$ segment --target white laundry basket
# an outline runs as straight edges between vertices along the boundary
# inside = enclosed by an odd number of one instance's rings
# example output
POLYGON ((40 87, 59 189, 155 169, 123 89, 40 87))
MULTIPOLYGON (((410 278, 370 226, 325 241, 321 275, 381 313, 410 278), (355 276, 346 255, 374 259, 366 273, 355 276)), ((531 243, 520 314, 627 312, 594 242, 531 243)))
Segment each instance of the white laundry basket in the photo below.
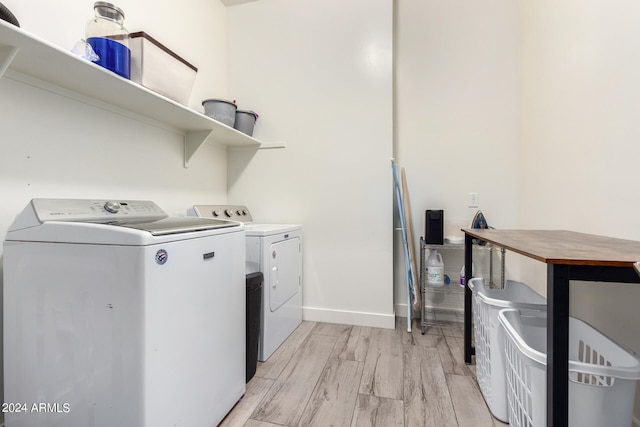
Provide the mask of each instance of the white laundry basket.
POLYGON ((493 415, 500 420, 506 422, 508 418, 504 353, 504 345, 503 330, 498 319, 498 314, 501 309, 508 308, 521 308, 546 310, 546 300, 523 283, 507 280, 504 289, 489 289, 485 287, 483 278, 475 278, 470 280, 468 286, 473 290, 473 304, 475 344, 476 354, 476 374, 478 383, 489 408, 493 415))
MULTIPOLYGON (((640 360, 607 337, 586 323, 576 318, 569 318, 569 427, 631 426, 636 380, 640 378, 640 360)), ((499 319, 505 330, 505 354, 506 358, 509 407, 509 424, 514 427, 546 427, 546 312, 511 309, 504 309, 499 314, 499 319)))

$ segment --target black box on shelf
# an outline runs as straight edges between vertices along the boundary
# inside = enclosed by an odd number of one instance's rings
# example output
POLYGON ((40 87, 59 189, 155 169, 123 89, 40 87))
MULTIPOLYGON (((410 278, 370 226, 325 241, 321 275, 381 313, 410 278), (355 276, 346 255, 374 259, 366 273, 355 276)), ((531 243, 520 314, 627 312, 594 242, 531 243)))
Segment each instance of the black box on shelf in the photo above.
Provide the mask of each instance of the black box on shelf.
POLYGON ((427 244, 444 244, 444 210, 426 210, 425 215, 425 240, 427 244))

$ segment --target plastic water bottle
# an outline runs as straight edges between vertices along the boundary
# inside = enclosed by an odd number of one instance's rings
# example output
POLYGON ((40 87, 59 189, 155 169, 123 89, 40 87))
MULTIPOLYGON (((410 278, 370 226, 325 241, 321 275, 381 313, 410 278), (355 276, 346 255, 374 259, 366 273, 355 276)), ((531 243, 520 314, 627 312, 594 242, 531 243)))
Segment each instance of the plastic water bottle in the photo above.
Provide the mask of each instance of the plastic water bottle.
POLYGON ((441 254, 436 251, 438 250, 432 250, 430 255, 427 260, 427 283, 429 286, 438 287, 444 286, 444 263, 441 254))

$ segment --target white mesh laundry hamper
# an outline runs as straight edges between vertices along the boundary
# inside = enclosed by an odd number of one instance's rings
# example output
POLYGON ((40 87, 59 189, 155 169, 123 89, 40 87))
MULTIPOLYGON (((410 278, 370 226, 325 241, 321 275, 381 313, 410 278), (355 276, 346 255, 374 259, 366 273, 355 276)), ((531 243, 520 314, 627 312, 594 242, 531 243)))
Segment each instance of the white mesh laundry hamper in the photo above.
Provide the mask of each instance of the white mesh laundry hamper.
POLYGON ((498 314, 501 309, 508 308, 521 308, 546 310, 546 300, 523 283, 512 281, 506 281, 504 289, 489 289, 485 287, 483 278, 474 278, 469 281, 469 287, 473 292, 473 304, 476 359, 476 372, 477 380, 485 400, 491 412, 497 419, 506 422, 508 418, 504 353, 504 346, 503 329, 498 319, 498 314))
MULTIPOLYGON (((631 426, 636 380, 640 378, 640 360, 588 324, 576 318, 569 318, 569 427, 631 426)), ((504 309, 499 314, 499 319, 505 330, 505 354, 506 358, 509 408, 509 422, 512 427, 546 427, 546 312, 511 309, 504 309)))

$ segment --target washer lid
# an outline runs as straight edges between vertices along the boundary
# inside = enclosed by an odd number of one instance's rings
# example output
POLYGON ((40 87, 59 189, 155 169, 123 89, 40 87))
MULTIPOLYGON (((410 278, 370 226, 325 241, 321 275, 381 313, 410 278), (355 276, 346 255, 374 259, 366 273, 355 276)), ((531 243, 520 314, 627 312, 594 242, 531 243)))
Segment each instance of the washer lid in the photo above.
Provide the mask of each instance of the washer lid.
POLYGON ((155 236, 160 236, 181 233, 193 232, 240 226, 239 223, 230 221, 205 218, 183 217, 169 217, 150 222, 145 222, 127 221, 120 223, 108 223, 112 225, 136 229, 148 232, 155 236))

